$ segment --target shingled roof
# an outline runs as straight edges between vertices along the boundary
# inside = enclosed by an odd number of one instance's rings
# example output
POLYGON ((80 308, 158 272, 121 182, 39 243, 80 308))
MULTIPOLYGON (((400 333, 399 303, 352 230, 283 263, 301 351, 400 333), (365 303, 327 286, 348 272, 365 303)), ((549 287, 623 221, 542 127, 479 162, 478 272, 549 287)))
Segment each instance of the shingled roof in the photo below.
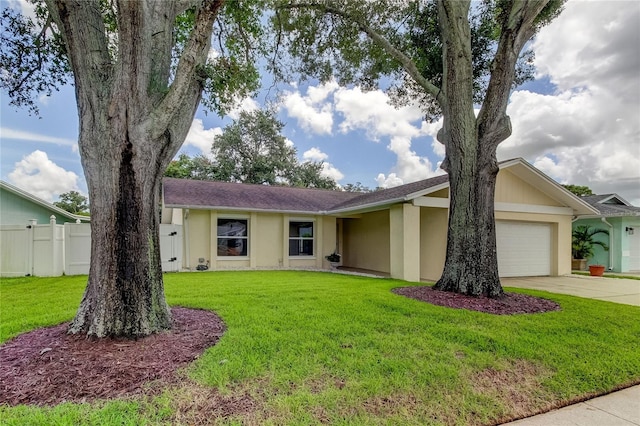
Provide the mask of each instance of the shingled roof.
POLYGON ((364 193, 279 186, 273 186, 168 178, 163 179, 163 189, 164 203, 166 207, 211 209, 290 212, 309 213, 324 213, 336 211, 355 210, 362 207, 389 204, 403 200, 408 196, 447 182, 449 176, 444 175, 387 189, 364 193))
POLYGON ((597 195, 583 196, 580 198, 594 207, 599 211, 602 216, 609 217, 636 216, 640 216, 640 207, 633 206, 616 194, 601 194, 597 195))
POLYGON ((340 211, 353 208, 360 208, 370 206, 381 205, 404 201, 412 195, 421 195, 420 193, 448 182, 448 175, 442 175, 415 182, 381 190, 361 194, 357 197, 333 206, 329 211, 340 211))
POLYGON ((359 193, 316 189, 220 182, 169 178, 165 178, 163 182, 164 202, 167 207, 189 208, 230 209, 261 211, 268 211, 314 213, 324 212, 332 206, 359 196, 359 193))

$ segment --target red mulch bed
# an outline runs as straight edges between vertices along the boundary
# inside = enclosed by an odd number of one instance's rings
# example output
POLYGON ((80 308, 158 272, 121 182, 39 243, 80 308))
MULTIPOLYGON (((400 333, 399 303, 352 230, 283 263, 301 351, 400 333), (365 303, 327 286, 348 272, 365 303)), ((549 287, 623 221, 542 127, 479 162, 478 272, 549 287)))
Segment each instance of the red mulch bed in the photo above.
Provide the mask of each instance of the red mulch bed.
POLYGON ((209 311, 183 308, 172 308, 173 326, 172 331, 157 334, 134 341, 123 339, 88 339, 84 336, 66 334, 68 324, 39 329, 20 335, 0 346, 0 404, 16 405, 21 404, 52 405, 64 402, 82 402, 96 399, 122 397, 142 393, 144 384, 159 379, 170 382, 176 379, 176 370, 198 358, 205 349, 216 344, 226 329, 223 321, 214 313, 209 311))
POLYGON ((415 287, 408 287, 396 288, 392 290, 394 293, 436 305, 453 308, 470 310, 499 315, 506 315, 540 313, 552 311, 559 311, 561 308, 557 303, 550 300, 523 294, 515 293, 505 293, 504 297, 497 299, 492 299, 484 296, 476 297, 436 290, 428 286, 419 286, 415 287))

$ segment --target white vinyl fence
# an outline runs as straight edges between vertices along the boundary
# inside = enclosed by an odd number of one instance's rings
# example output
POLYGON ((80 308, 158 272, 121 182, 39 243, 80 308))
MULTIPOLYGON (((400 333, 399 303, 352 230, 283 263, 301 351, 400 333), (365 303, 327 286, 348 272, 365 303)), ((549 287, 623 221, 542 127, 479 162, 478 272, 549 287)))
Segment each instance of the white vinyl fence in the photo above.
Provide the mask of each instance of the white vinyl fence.
MULTIPOLYGON (((50 223, 45 225, 38 225, 33 221, 28 225, 6 225, 0 226, 0 276, 5 277, 32 276, 52 276, 89 274, 91 243, 90 223, 67 223, 58 226, 53 215, 50 223)), ((163 272, 179 272, 182 267, 182 225, 160 225, 160 244, 162 267, 163 272)))

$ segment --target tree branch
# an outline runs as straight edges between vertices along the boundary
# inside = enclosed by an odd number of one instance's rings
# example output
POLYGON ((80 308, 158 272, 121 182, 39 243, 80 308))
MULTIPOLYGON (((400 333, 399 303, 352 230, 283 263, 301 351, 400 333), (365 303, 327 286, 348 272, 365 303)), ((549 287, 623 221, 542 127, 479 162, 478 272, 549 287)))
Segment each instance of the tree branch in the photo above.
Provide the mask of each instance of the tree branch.
POLYGON ((88 96, 91 92, 98 96, 94 97, 93 101, 99 101, 98 97, 103 94, 98 95, 95 85, 110 79, 113 71, 102 17, 98 1, 45 0, 48 9, 62 36, 66 46, 68 59, 72 69, 77 93, 83 93, 88 96))
POLYGON ((354 23, 358 25, 359 29, 393 58, 399 62, 410 77, 429 94, 435 98, 439 103, 444 101, 439 88, 428 80, 424 78, 411 58, 398 49, 388 40, 382 35, 361 19, 352 15, 341 9, 325 4, 310 2, 312 3, 290 3, 277 7, 280 9, 299 9, 310 8, 318 10, 323 13, 337 16, 354 23))
POLYGON ((515 69, 518 58, 525 44, 536 32, 535 20, 550 0, 528 0, 524 1, 514 0, 511 4, 511 9, 506 19, 502 25, 502 32, 493 62, 493 67, 486 95, 477 120, 479 132, 479 138, 494 148, 511 134, 510 121, 506 115, 506 110, 515 73, 515 69))
POLYGON ((216 0, 214 1, 203 1, 196 15, 194 27, 181 56, 177 67, 175 77, 166 95, 152 113, 150 118, 155 124, 149 127, 155 129, 156 134, 152 134, 152 138, 160 138, 172 121, 173 117, 186 107, 195 110, 202 96, 202 81, 197 75, 197 68, 205 64, 209 49, 213 25, 219 10, 225 0, 216 0))

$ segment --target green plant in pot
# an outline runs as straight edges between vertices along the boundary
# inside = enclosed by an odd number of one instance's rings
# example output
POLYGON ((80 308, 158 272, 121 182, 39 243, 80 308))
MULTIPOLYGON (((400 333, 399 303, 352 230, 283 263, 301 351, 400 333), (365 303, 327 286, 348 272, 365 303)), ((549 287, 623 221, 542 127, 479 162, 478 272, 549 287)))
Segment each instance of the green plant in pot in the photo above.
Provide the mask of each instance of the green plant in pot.
POLYGON ((575 228, 572 234, 572 269, 586 270, 586 263, 594 254, 594 246, 601 246, 606 251, 610 250, 607 244, 594 238, 598 234, 609 235, 609 230, 596 228, 585 225, 580 225, 575 228))
POLYGON ((325 257, 332 265, 332 266, 340 262, 341 256, 341 255, 334 251, 332 254, 325 256, 325 257))

